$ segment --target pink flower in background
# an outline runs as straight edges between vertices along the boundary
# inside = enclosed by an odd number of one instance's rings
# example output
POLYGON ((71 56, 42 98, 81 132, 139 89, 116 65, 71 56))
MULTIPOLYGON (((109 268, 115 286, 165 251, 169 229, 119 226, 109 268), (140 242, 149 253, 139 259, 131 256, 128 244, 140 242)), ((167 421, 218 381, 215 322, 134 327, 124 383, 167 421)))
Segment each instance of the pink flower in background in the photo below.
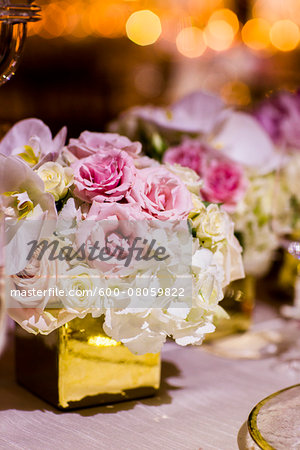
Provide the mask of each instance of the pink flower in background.
POLYGON ((108 151, 100 151, 95 154, 79 160, 72 164, 74 172, 74 183, 75 187, 74 194, 82 200, 90 203, 94 201, 101 202, 117 202, 123 200, 128 199, 136 179, 136 169, 133 160, 126 152, 113 148, 108 151))
POLYGON ((238 165, 230 161, 223 159, 216 159, 209 161, 203 175, 203 186, 201 190, 204 200, 215 203, 223 203, 225 207, 228 211, 238 202, 243 195, 246 189, 246 182, 242 168, 238 165))
POLYGON ((289 92, 282 92, 275 96, 263 102, 254 115, 275 143, 279 145, 300 149, 300 91, 294 94, 289 92))
POLYGON ((166 220, 170 219, 174 220, 186 218, 193 207, 191 195, 184 183, 176 176, 163 167, 154 167, 140 170, 139 175, 141 186, 139 186, 140 192, 134 192, 135 198, 137 201, 141 203, 142 207, 147 213, 155 218, 162 220, 166 220))
POLYGON ((174 147, 170 147, 165 153, 163 159, 164 163, 174 164, 178 164, 184 167, 187 167, 193 170, 199 175, 203 174, 202 173, 204 162, 206 149, 204 145, 197 142, 189 141, 184 141, 181 145, 174 147))
POLYGON ((184 167, 187 167, 195 171, 201 178, 203 182, 203 186, 201 190, 202 197, 207 201, 211 202, 224 203, 226 207, 230 209, 241 197, 245 191, 246 185, 242 167, 225 156, 218 150, 198 141, 187 140, 177 147, 172 147, 167 150, 164 156, 164 162, 171 164, 178 164, 184 167))
POLYGON ((112 148, 121 150, 126 151, 129 155, 133 156, 137 156, 141 151, 141 144, 138 142, 132 142, 126 137, 118 135, 120 134, 108 133, 101 133, 85 131, 80 136, 78 139, 70 139, 68 149, 76 158, 80 159, 94 154, 100 151, 106 150, 110 150, 112 148))

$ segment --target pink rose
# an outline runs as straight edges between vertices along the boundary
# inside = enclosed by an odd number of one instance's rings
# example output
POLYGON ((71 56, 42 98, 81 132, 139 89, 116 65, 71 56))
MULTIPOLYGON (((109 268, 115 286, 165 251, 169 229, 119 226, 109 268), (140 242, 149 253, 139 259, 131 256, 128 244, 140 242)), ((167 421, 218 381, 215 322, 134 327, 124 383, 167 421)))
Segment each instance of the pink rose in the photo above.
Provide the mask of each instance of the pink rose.
POLYGON ((147 168, 139 171, 140 184, 139 189, 135 190, 134 194, 144 210, 151 216, 160 220, 173 220, 186 218, 193 207, 191 195, 187 188, 181 180, 170 172, 164 167, 159 167, 147 168))
POLYGON ((72 155, 79 159, 92 155, 100 151, 109 150, 113 148, 125 151, 131 156, 136 157, 141 151, 141 144, 138 142, 132 142, 126 137, 111 133, 99 133, 86 131, 80 134, 79 139, 71 139, 68 146, 68 150, 72 153, 72 155))
POLYGON ((75 187, 74 194, 79 198, 90 203, 94 201, 101 202, 116 202, 129 199, 136 177, 136 171, 133 160, 126 152, 113 148, 108 151, 102 151, 77 161, 72 164, 74 172, 74 183, 75 187))
POLYGON ((225 209, 230 210, 238 202, 245 192, 246 184, 242 168, 238 165, 230 161, 221 159, 214 159, 208 163, 204 172, 204 182, 201 191, 204 200, 215 203, 224 203, 225 209))
POLYGON ((141 270, 143 262, 135 260, 133 254, 129 259, 130 249, 134 244, 135 239, 137 239, 137 244, 141 244, 144 237, 146 237, 147 223, 145 216, 136 204, 128 204, 108 203, 102 204, 94 202, 91 207, 86 219, 79 227, 76 240, 78 247, 84 244, 89 265, 105 273, 122 275, 126 276, 136 270, 141 270), (128 264, 125 263, 128 257, 128 264), (94 248, 93 253, 90 250, 94 248))
POLYGON ((206 148, 204 145, 197 142, 189 141, 184 141, 181 145, 174 147, 169 148, 165 153, 163 159, 164 163, 174 164, 178 164, 184 167, 187 167, 193 170, 199 175, 201 176, 205 158, 206 148))

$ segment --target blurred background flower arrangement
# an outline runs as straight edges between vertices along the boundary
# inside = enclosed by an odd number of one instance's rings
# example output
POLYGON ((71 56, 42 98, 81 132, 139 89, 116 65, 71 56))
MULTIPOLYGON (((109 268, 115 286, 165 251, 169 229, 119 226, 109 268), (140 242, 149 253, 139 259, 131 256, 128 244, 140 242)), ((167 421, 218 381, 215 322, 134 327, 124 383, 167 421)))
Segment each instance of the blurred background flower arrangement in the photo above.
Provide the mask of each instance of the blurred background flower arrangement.
POLYGON ((142 140, 149 155, 172 165, 192 168, 202 178, 201 195, 203 200, 220 203, 223 209, 230 213, 235 223, 235 230, 244 249, 243 254, 246 274, 262 277, 268 271, 273 260, 274 251, 279 245, 278 234, 289 234, 298 231, 300 216, 299 212, 300 202, 298 184, 300 158, 297 149, 297 119, 299 121, 299 94, 281 93, 275 98, 266 101, 256 110, 254 116, 237 110, 224 104, 221 98, 202 92, 189 95, 177 103, 166 108, 154 107, 136 107, 122 114, 119 120, 112 124, 112 129, 142 140), (277 168, 281 167, 282 175, 279 180, 277 168))

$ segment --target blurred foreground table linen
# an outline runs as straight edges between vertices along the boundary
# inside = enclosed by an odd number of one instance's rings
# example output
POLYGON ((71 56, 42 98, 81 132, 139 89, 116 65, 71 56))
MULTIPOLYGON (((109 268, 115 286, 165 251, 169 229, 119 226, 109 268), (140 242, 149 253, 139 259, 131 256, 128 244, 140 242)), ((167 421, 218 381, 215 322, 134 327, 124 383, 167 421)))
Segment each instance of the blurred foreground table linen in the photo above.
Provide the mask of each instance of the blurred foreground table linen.
MULTIPOLYGON (((260 400, 278 390, 298 382, 298 375, 274 370, 277 357, 258 360, 231 360, 218 357, 208 353, 201 347, 182 348, 169 342, 164 346, 162 354, 162 385, 158 396, 149 399, 69 412, 60 412, 17 385, 14 379, 13 348, 13 339, 0 360, 0 448, 43 450, 60 448, 65 449, 154 449, 227 450, 253 448, 245 446, 247 441, 245 423, 251 410, 260 400)), ((274 317, 275 313, 264 306, 259 306, 256 311, 256 317, 267 319, 274 317)))

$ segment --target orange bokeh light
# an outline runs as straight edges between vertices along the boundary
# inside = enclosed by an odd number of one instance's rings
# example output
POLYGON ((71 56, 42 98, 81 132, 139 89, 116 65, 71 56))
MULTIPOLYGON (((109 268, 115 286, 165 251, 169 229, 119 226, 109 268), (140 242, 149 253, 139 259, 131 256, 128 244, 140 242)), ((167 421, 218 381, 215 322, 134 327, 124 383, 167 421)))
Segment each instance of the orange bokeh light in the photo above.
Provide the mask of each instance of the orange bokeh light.
POLYGON ((142 46, 151 45, 157 41, 162 31, 161 23, 159 17, 150 10, 140 10, 142 11, 137 11, 132 14, 127 21, 126 26, 126 30, 128 38, 138 45, 142 46))
POLYGON ((239 28, 239 21, 237 16, 234 12, 227 8, 223 8, 216 11, 210 16, 209 22, 213 21, 222 20, 226 22, 231 26, 234 33, 235 34, 238 32, 239 28))
POLYGON ((57 3, 51 3, 44 8, 43 13, 42 25, 39 31, 39 35, 47 39, 55 38, 60 37, 63 33, 66 26, 66 14, 65 10, 61 6, 59 2, 57 3))
POLYGON ((245 44, 249 47, 254 50, 263 50, 269 47, 270 41, 270 35, 269 37, 270 29, 270 24, 266 20, 259 18, 255 18, 247 21, 242 30, 242 38, 245 44))
POLYGON ((232 45, 234 38, 234 31, 232 27, 229 23, 224 20, 210 20, 206 28, 204 33, 205 39, 207 46, 214 50, 219 51, 223 51, 228 49, 232 45))
POLYGON ((205 52, 206 48, 206 44, 204 40, 204 34, 200 28, 194 27, 186 27, 181 30, 177 36, 176 41, 177 48, 180 53, 185 56, 189 58, 195 58, 201 56, 205 52))
POLYGON ((280 20, 274 23, 270 31, 270 39, 274 47, 282 51, 287 52, 293 50, 298 46, 300 39, 300 34, 299 27, 295 23, 290 20, 286 19, 287 20, 280 20))
POLYGON ((117 5, 111 5, 107 6, 103 9, 99 4, 100 3, 96 3, 90 7, 89 16, 90 31, 94 34, 110 38, 119 37, 123 35, 126 22, 126 10, 117 7, 117 5))

